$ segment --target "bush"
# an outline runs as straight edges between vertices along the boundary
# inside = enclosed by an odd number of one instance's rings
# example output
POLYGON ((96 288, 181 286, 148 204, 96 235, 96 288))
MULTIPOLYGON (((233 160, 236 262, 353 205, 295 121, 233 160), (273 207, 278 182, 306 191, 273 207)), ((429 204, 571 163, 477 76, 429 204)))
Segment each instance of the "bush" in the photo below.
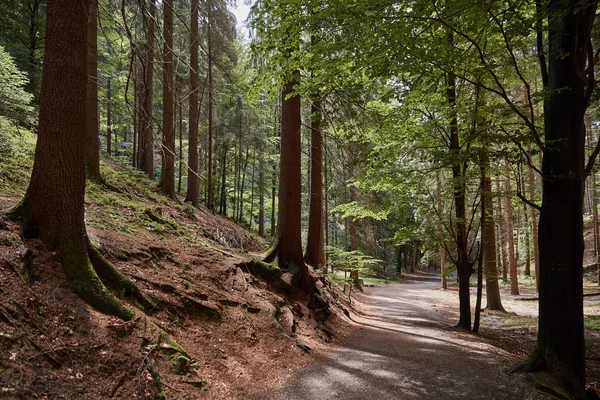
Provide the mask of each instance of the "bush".
POLYGON ((33 108, 29 105, 32 99, 32 95, 26 92, 23 88, 27 83, 27 79, 24 73, 17 68, 12 57, 0 45, 0 115, 18 125, 31 127, 34 123, 33 112, 33 108))

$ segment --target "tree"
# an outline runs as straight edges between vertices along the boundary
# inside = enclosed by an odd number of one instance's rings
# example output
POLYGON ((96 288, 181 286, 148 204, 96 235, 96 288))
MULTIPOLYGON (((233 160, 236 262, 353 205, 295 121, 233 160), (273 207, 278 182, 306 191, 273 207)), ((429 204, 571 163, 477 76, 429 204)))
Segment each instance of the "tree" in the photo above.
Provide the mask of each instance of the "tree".
MULTIPOLYGON (((510 176, 507 176, 505 180, 505 191, 507 195, 505 199, 506 225, 508 249, 509 274, 511 283, 511 295, 519 295, 518 281, 517 264, 515 253, 514 243, 513 212, 511 192, 510 176)), ((508 171, 508 160, 505 160, 505 165, 508 171)))
POLYGON ((585 350, 583 320, 583 193, 585 176, 591 172, 595 158, 600 148, 596 148, 585 169, 585 130, 584 117, 594 85, 591 34, 598 1, 566 1, 550 0, 543 15, 538 1, 538 52, 545 91, 544 104, 544 130, 545 144, 542 163, 543 183, 543 200, 540 212, 539 233, 540 266, 539 293, 539 322, 537 342, 534 350, 527 362, 517 366, 515 370, 547 369, 573 399, 585 399, 585 350), (547 63, 542 42, 542 33, 541 19, 546 14, 548 19, 548 44, 547 63))
POLYGON ((164 31, 163 36, 164 40, 163 61, 163 118, 162 123, 163 139, 161 152, 162 156, 161 185, 162 190, 167 196, 175 197, 175 140, 174 117, 174 75, 173 52, 173 0, 163 0, 164 31))
POLYGON ((291 272, 293 279, 292 284, 298 283, 308 293, 314 293, 314 283, 307 270, 302 253, 301 234, 301 109, 300 96, 293 91, 298 82, 299 71, 296 71, 290 81, 286 84, 282 94, 281 129, 281 144, 279 186, 277 235, 279 240, 277 255, 280 268, 291 272))
POLYGON ((80 137, 85 127, 87 67, 87 29, 88 21, 84 2, 73 2, 66 0, 55 0, 48 3, 45 50, 43 68, 39 132, 30 184, 22 202, 9 214, 22 223, 24 237, 29 238, 39 237, 49 249, 54 250, 66 276, 74 290, 79 296, 99 311, 129 320, 133 314, 108 292, 100 280, 90 260, 91 258, 102 272, 119 273, 111 268, 87 239, 84 218, 85 168, 84 141, 80 137))
POLYGON ((97 43, 98 5, 98 0, 87 0, 87 16, 88 20, 87 33, 87 46, 88 50, 87 61, 86 111, 85 126, 85 143, 86 167, 87 177, 93 182, 97 183, 101 182, 100 169, 99 138, 99 131, 98 90, 98 76, 97 43))
POLYGON ((30 105, 32 96, 24 90, 27 80, 24 73, 17 68, 12 57, 0 45, 0 115, 16 123, 23 125, 32 125, 30 114, 34 111, 30 105))
POLYGON ((155 0, 149 0, 149 11, 146 13, 145 0, 140 0, 142 5, 143 19, 146 35, 144 58, 142 61, 143 79, 143 89, 141 99, 142 104, 141 111, 141 131, 139 141, 139 148, 140 156, 139 161, 140 167, 147 175, 150 179, 154 179, 154 147, 153 124, 153 88, 154 46, 156 18, 156 5, 155 0))
POLYGON ((482 200, 485 204, 485 215, 481 215, 484 220, 483 229, 483 235, 484 239, 482 244, 485 270, 486 274, 486 285, 487 309, 504 311, 499 291, 496 246, 496 240, 494 223, 493 202, 491 178, 490 175, 489 158, 486 152, 483 156, 482 164, 484 176, 482 184, 482 200))
POLYGON ((315 267, 324 265, 323 222, 323 210, 322 159, 321 104, 318 93, 313 97, 311 108, 312 113, 311 118, 311 141, 310 164, 310 202, 307 244, 305 257, 305 261, 309 264, 315 267))
POLYGON ((199 77, 198 49, 199 45, 198 40, 198 29, 199 7, 198 0, 191 0, 190 45, 190 86, 189 109, 189 126, 188 177, 186 200, 191 202, 193 206, 199 207, 199 182, 198 175, 199 171, 198 148, 198 141, 199 85, 199 77))
POLYGON ((207 56, 208 70, 207 74, 208 88, 208 122, 207 145, 207 169, 206 192, 206 205, 209 210, 214 210, 213 187, 213 105, 214 91, 213 68, 214 59, 213 50, 213 23, 212 0, 207 0, 207 21, 206 25, 207 33, 207 56))

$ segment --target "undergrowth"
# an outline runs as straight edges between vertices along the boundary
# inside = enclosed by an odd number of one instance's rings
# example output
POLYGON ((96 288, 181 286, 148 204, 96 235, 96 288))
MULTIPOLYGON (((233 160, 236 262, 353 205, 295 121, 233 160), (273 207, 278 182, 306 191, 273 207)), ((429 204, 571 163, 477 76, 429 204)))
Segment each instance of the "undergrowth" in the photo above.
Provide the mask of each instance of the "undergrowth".
POLYGON ((26 129, 17 127, 0 115, 0 192, 3 193, 16 196, 21 196, 26 192, 30 177, 30 172, 32 168, 35 149, 36 136, 26 129))

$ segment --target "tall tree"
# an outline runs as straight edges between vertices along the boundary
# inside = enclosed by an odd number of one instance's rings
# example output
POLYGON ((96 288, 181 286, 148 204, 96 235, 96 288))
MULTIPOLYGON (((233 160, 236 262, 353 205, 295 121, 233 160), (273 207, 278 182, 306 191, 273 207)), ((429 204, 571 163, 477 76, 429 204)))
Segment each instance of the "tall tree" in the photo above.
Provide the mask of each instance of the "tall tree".
POLYGON ((486 284, 487 309, 492 310, 504 310, 501 300, 498 281, 498 270, 496 262, 497 258, 496 251, 496 242, 494 221, 492 189, 491 178, 489 174, 489 158, 487 154, 483 154, 482 164, 484 175, 482 184, 482 200, 485 204, 485 215, 481 215, 484 220, 482 227, 484 233, 483 250, 486 284))
POLYGON ((198 177, 199 169, 198 151, 199 87, 199 58, 198 54, 199 50, 198 35, 199 0, 192 0, 191 5, 190 38, 190 85, 189 108, 189 135, 188 166, 189 170, 187 183, 186 200, 192 203, 195 207, 199 207, 199 181, 198 177))
POLYGON ((322 173, 323 169, 321 119, 321 102, 319 94, 315 94, 312 100, 311 111, 311 141, 310 164, 310 200, 307 244, 305 257, 305 261, 309 264, 315 267, 323 266, 324 262, 323 225, 323 196, 322 173))
POLYGON ((163 138, 161 155, 162 153, 161 185, 162 190, 167 196, 175 197, 175 140, 174 117, 174 82, 173 43, 173 24, 174 26, 173 0, 163 0, 163 15, 164 19, 163 30, 163 38, 164 42, 163 53, 163 113, 162 126, 163 138))
MULTIPOLYGON (((456 261, 459 284, 459 320, 456 327, 463 329, 471 330, 471 316, 469 283, 470 277, 473 271, 473 266, 469 258, 466 216, 466 184, 464 176, 466 167, 466 163, 461 162, 460 154, 461 148, 459 139, 457 110, 456 79, 454 72, 448 72, 446 78, 446 99, 450 108, 451 115, 449 128, 450 132, 449 148, 454 158, 452 166, 453 188, 454 200, 456 219, 455 223, 457 259, 456 261)), ((453 40, 450 34, 448 40, 451 45, 453 40)))
POLYGON ((20 219, 23 227, 23 236, 30 238, 39 237, 50 249, 55 250, 64 272, 76 293, 87 302, 100 311, 127 319, 131 318, 132 313, 110 294, 99 279, 91 263, 88 253, 90 246, 86 233, 84 218, 85 166, 84 142, 80 134, 85 130, 87 66, 87 32, 88 20, 84 2, 74 2, 67 0, 53 0, 48 3, 45 49, 42 78, 41 106, 39 120, 39 132, 30 184, 23 200, 11 213, 14 219, 20 219))
MULTIPOLYGON (((505 201, 506 225, 508 250, 509 273, 511 284, 511 295, 519 295, 517 265, 515 254, 514 241, 513 214, 510 177, 511 176, 507 176, 505 180, 505 190, 506 194, 505 201)), ((508 171, 508 160, 505 160, 505 165, 508 171)))
POLYGON ((207 74, 208 86, 208 122, 207 145, 207 168, 206 191, 206 205, 210 210, 214 210, 213 179, 213 113, 214 91, 213 66, 213 18, 212 1, 208 0, 207 3, 207 48, 208 53, 207 56, 208 70, 207 74))
POLYGON ((149 0, 149 9, 146 13, 145 0, 141 0, 142 4, 143 18, 146 36, 144 58, 142 61, 143 75, 143 90, 141 100, 143 105, 141 108, 141 131, 139 143, 139 151, 140 155, 139 159, 140 167, 147 175, 150 179, 154 179, 154 145, 153 122, 153 85, 154 53, 154 47, 156 24, 156 5, 155 0, 149 0))
MULTIPOLYGON (((545 144, 542 163, 543 183, 543 199, 540 214, 539 229, 540 271, 539 290, 539 322, 537 342, 534 350, 527 363, 516 366, 516 370, 546 369, 554 376, 572 399, 586 399, 585 388, 585 352, 583 314, 583 204, 585 174, 591 172, 594 162, 593 156, 584 170, 585 152, 585 133, 584 116, 594 86, 591 33, 598 2, 585 0, 564 1, 560 0, 551 0, 546 3, 548 23, 548 55, 547 64, 543 50, 541 20, 538 27, 538 49, 545 92, 544 101, 544 126, 545 144)), ((540 21, 543 16, 541 8, 541 2, 537 2, 540 21)))
POLYGON ((96 183, 101 182, 100 167, 99 142, 98 79, 97 42, 98 6, 97 0, 87 0, 87 16, 88 20, 87 33, 87 46, 88 50, 87 61, 86 111, 85 126, 85 136, 86 171, 88 179, 96 183))

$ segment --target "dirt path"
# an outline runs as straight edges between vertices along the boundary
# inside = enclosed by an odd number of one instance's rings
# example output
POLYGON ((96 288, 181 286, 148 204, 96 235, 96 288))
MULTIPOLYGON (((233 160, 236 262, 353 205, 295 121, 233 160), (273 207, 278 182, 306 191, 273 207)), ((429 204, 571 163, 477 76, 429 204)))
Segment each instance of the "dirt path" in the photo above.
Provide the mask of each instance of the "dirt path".
POLYGON ((360 325, 356 332, 342 345, 321 356, 312 364, 292 372, 285 386, 258 399, 407 399, 428 398, 451 399, 539 399, 544 398, 523 381, 523 377, 519 375, 509 375, 503 372, 512 362, 510 355, 502 350, 485 343, 475 335, 455 331, 444 324, 432 305, 428 292, 438 285, 438 278, 433 275, 424 275, 415 281, 383 287, 368 289, 362 299, 361 315, 352 314, 352 319, 360 325))

